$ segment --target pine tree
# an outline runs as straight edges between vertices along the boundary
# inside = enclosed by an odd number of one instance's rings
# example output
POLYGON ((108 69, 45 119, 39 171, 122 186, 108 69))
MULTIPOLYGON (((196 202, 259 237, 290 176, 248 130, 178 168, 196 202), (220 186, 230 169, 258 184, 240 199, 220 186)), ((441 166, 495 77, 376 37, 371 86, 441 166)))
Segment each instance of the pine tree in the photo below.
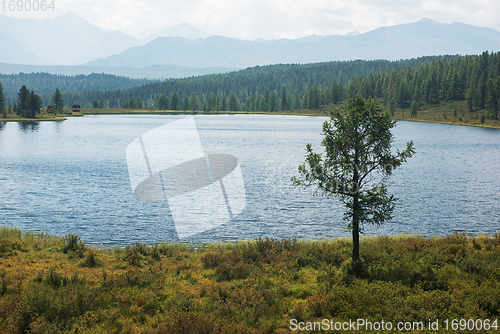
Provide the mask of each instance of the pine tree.
POLYGON ((273 91, 272 90, 270 97, 269 107, 269 111, 273 112, 276 111, 277 111, 277 97, 275 92, 273 91))
POLYGON ((28 118, 35 118, 38 113, 40 112, 40 108, 42 107, 42 102, 41 98, 32 91, 31 91, 29 103, 29 106, 27 114, 28 118))
POLYGON ((175 93, 172 93, 170 101, 170 109, 173 110, 178 110, 179 106, 179 96, 177 92, 173 92, 175 93))
POLYGON ((498 115, 500 100, 500 95, 499 97, 500 91, 500 77, 497 77, 494 81, 492 78, 488 79, 487 85, 488 89, 488 101, 489 109, 492 110, 494 119, 498 119, 498 115))
POLYGON ((190 100, 190 109, 193 111, 198 109, 199 107, 198 97, 197 95, 193 95, 190 100))
POLYGON ((281 92, 281 110, 288 110, 289 108, 286 90, 285 86, 283 84, 281 92))
POLYGON ((19 91, 17 99, 17 114, 22 117, 28 117, 29 102, 30 96, 30 91, 23 85, 19 91))
POLYGON ((0 82, 0 111, 2 114, 3 118, 6 118, 7 116, 6 101, 5 94, 4 96, 2 84, 0 82))
POLYGON ((229 110, 232 111, 236 111, 238 108, 238 100, 235 94, 231 91, 229 98, 228 105, 229 103, 229 110))
POLYGON ((55 113, 53 114, 62 113, 64 106, 64 100, 60 91, 59 88, 56 88, 55 91, 52 96, 52 100, 54 112, 55 113))

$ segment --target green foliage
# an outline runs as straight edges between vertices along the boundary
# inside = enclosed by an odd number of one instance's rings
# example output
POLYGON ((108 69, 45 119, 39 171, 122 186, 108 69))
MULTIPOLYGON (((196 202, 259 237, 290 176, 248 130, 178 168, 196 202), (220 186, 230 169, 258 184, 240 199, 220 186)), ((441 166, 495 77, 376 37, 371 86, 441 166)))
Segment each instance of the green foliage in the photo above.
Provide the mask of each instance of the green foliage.
POLYGON ((90 268, 97 267, 102 265, 102 261, 97 257, 97 252, 93 249, 92 248, 88 250, 84 260, 82 261, 81 266, 90 268))
POLYGON ((64 106, 64 100, 62 96, 62 94, 58 87, 56 87, 56 88, 53 94, 52 93, 52 98, 51 100, 53 105, 54 111, 54 113, 62 113, 64 106))
POLYGON ((406 149, 394 155, 390 152, 393 139, 391 130, 395 125, 388 111, 384 111, 379 105, 377 101, 371 100, 365 101, 361 96, 357 95, 340 108, 331 113, 330 121, 326 121, 323 125, 323 136, 322 145, 325 150, 325 158, 320 154, 314 152, 310 144, 306 144, 306 162, 298 167, 300 178, 294 176, 290 179, 294 185, 306 188, 312 186, 323 195, 329 197, 333 195, 339 198, 347 209, 343 218, 349 222, 348 229, 353 231, 353 260, 359 259, 359 234, 362 230, 364 223, 379 225, 392 218, 395 198, 388 194, 385 182, 394 169, 400 166, 415 153, 413 142, 408 142, 406 149), (377 173, 379 181, 372 186, 373 180, 377 173))
POLYGON ((310 241, 263 239, 235 243, 191 245, 173 243, 151 246, 135 244, 125 249, 92 249, 102 262, 98 268, 92 266, 81 268, 81 260, 67 257, 53 251, 53 243, 63 238, 24 232, 17 229, 2 227, 0 231, 0 240, 23 243, 23 251, 0 260, 0 333, 290 333, 290 319, 312 323, 324 319, 343 322, 347 319, 365 319, 369 321, 424 322, 426 334, 428 319, 496 319, 500 314, 500 234, 472 237, 458 233, 442 237, 400 236, 361 237, 360 261, 355 262, 350 257, 352 242, 348 239, 338 239, 310 241), (123 254, 141 254, 141 267, 131 265, 123 254), (43 240, 48 242, 37 247, 43 240))
POLYGON ((24 85, 19 91, 17 98, 17 104, 14 105, 14 112, 18 114, 19 116, 27 118, 35 118, 38 113, 39 113, 42 106, 42 102, 41 98, 32 91, 30 92, 24 85))
POLYGON ((160 258, 160 252, 167 252, 166 248, 162 247, 161 248, 157 247, 148 248, 145 244, 138 243, 138 242, 131 246, 126 246, 126 250, 124 258, 129 264, 135 266, 140 267, 143 265, 143 261, 147 260, 149 256, 153 261, 158 261, 160 258))
POLYGON ((22 86, 20 90, 19 91, 17 98, 17 114, 22 117, 26 117, 28 116, 29 106, 30 93, 26 86, 22 86))
POLYGON ((498 119, 500 76, 498 70, 500 62, 500 53, 484 52, 480 55, 428 57, 397 61, 350 61, 309 64, 283 64, 255 67, 229 73, 208 75, 152 83, 146 80, 134 80, 112 76, 94 74, 89 76, 61 77, 40 73, 0 76, 9 86, 5 87, 8 104, 15 104, 14 94, 19 86, 29 84, 42 93, 42 100, 48 102, 51 98, 46 88, 63 87, 64 99, 90 108, 95 100, 104 106, 136 109, 143 108, 143 101, 153 100, 146 107, 154 103, 160 110, 197 110, 194 96, 205 112, 230 110, 267 111, 298 109, 308 109, 319 110, 339 103, 357 94, 366 99, 371 98, 378 99, 394 113, 396 107, 411 110, 411 116, 415 117, 415 104, 419 110, 425 111, 442 103, 465 101, 469 112, 485 109, 491 111, 493 119, 498 119))
POLYGON ((83 258, 83 253, 86 249, 86 245, 85 244, 77 235, 69 234, 68 235, 64 237, 64 246, 62 247, 62 251, 66 254, 72 252, 78 256, 83 258))
POLYGON ((173 92, 175 93, 172 93, 170 101, 170 109, 173 110, 178 110, 179 108, 179 96, 177 92, 173 92))
MULTIPOLYGON (((76 81, 66 77, 64 81, 69 86, 63 89, 66 101, 79 101, 80 105, 90 107, 94 100, 102 100, 112 108, 122 106, 132 98, 140 98, 144 101, 152 97, 158 104, 160 95, 170 96, 174 93, 178 93, 178 101, 168 109, 178 110, 183 107, 182 103, 185 96, 191 97, 196 94, 200 105, 207 105, 207 111, 230 109, 228 100, 232 90, 241 104, 248 99, 249 111, 267 111, 283 109, 283 97, 282 90, 285 86, 287 107, 291 109, 301 109, 296 99, 301 99, 305 92, 313 92, 312 105, 326 105, 330 103, 337 103, 345 99, 347 91, 344 86, 354 77, 364 76, 415 67, 442 58, 447 59, 451 57, 429 57, 393 62, 381 60, 371 61, 359 61, 329 62, 303 65, 293 64, 284 64, 265 66, 259 66, 235 72, 186 78, 154 83, 147 85, 143 82, 129 80, 136 87, 125 89, 121 87, 111 88, 102 88, 98 85, 104 80, 111 79, 98 77, 94 78, 97 88, 89 87, 90 77, 78 78, 83 81, 79 88, 76 81), (225 98, 226 106, 221 105, 225 98), (321 93, 318 95, 318 87, 321 93)), ((244 109, 240 105, 237 109, 244 109)))
POLYGON ((2 117, 5 118, 7 117, 6 100, 3 90, 3 87, 0 81, 0 112, 2 113, 2 117))
POLYGON ((8 256, 17 254, 16 250, 17 251, 23 249, 23 242, 19 240, 16 240, 0 239, 0 257, 8 257, 8 256))

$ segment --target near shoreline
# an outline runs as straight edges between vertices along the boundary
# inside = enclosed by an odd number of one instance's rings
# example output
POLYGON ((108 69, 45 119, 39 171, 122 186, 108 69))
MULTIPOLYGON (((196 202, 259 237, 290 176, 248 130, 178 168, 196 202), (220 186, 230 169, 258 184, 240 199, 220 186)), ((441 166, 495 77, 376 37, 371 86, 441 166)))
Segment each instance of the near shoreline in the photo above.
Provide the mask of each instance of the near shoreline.
MULTIPOLYGON (((346 238, 311 241, 260 239, 232 244, 208 244, 195 248, 191 245, 168 243, 149 246, 137 243, 132 246, 111 249, 87 247, 76 235, 59 236, 23 231, 12 227, 0 226, 0 333, 166 333, 252 333, 292 333, 295 325, 311 333, 315 324, 339 324, 360 319, 373 323, 391 323, 393 330, 400 324, 407 324, 412 332, 427 333, 451 333, 462 325, 461 318, 474 331, 487 328, 493 332, 498 330, 498 314, 500 307, 500 234, 473 237, 457 233, 442 237, 427 238, 411 235, 365 237, 361 239, 361 263, 354 267, 350 258, 352 242, 346 238)), ((370 332, 369 328, 349 328, 345 333, 370 332)))

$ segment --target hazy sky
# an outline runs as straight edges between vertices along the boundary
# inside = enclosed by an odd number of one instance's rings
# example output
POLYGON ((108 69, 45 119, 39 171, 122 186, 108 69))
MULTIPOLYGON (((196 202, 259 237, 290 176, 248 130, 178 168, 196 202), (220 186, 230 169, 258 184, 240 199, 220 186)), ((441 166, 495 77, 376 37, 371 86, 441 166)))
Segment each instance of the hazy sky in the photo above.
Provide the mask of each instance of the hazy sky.
POLYGON ((54 17, 71 11, 95 25, 108 29, 120 30, 134 36, 148 32, 153 32, 185 22, 199 29, 209 33, 244 39, 269 38, 295 38, 315 34, 327 35, 336 34, 343 34, 353 31, 366 32, 382 26, 413 22, 425 17, 444 23, 461 22, 473 25, 492 28, 500 31, 500 0, 272 0, 268 1, 256 0, 89 0, 54 0, 55 11, 39 12, 14 11, 10 12, 0 7, 0 14, 23 18, 43 18, 54 17))

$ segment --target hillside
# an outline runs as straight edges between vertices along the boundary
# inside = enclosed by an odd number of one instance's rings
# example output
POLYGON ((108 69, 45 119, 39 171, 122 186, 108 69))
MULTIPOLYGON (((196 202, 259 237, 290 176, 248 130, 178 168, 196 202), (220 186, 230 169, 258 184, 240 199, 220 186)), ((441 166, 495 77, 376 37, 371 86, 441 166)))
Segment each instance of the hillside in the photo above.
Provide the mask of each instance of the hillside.
MULTIPOLYGON (((179 94, 182 100, 185 96, 191 97, 196 94, 199 102, 198 110, 203 110, 204 103, 212 96, 220 95, 228 98, 231 92, 235 93, 240 103, 246 103, 247 99, 259 100, 268 88, 268 94, 275 93, 278 99, 284 85, 286 89, 286 94, 290 94, 289 98, 302 100, 303 93, 315 84, 324 88, 330 86, 334 80, 346 85, 353 76, 367 76, 377 73, 384 73, 392 71, 400 71, 405 69, 419 66, 440 58, 441 57, 421 57, 423 58, 397 61, 386 61, 382 60, 372 61, 356 61, 330 62, 300 65, 296 64, 283 64, 264 66, 259 66, 223 74, 216 74, 165 81, 134 88, 106 93, 106 96, 103 92, 64 94, 68 101, 78 101, 81 106, 90 106, 93 100, 100 100, 107 101, 109 107, 114 108, 122 105, 131 98, 140 98, 143 102, 152 97, 156 102, 161 95, 170 96, 175 92, 179 94)), ((237 110, 248 110, 245 106, 238 105, 237 110)), ((254 106, 250 110, 268 110, 254 106)), ((155 105, 140 105, 147 108, 155 105)))
POLYGON ((50 96, 57 86, 62 92, 87 91, 106 91, 124 89, 147 84, 152 82, 151 80, 141 79, 134 79, 106 74, 99 74, 95 73, 87 75, 66 76, 43 73, 20 73, 10 75, 0 74, 0 82, 7 100, 7 105, 13 105, 16 101, 19 90, 22 86, 26 86, 30 90, 32 90, 43 98, 45 105, 50 103, 50 96))

